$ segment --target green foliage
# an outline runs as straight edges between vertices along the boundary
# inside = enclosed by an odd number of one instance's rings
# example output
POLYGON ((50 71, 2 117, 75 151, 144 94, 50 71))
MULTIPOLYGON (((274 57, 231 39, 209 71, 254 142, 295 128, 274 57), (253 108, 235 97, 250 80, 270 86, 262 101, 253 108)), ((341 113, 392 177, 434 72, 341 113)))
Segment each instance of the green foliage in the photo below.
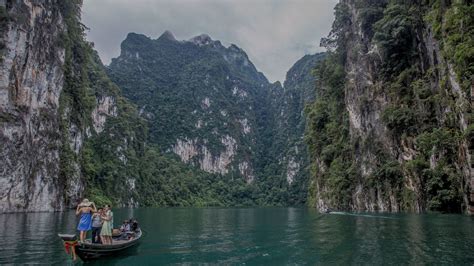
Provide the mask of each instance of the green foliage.
POLYGON ((409 67, 413 63, 417 56, 416 51, 416 44, 415 40, 417 35, 416 31, 421 25, 421 21, 415 16, 412 14, 419 12, 415 6, 404 4, 399 4, 391 3, 384 11, 383 18, 379 20, 375 23, 374 28, 375 32, 374 37, 375 42, 380 46, 382 55, 382 64, 383 71, 388 75, 399 72, 409 67))
POLYGON ((418 197, 418 196, 413 190, 407 189, 406 188, 402 190, 401 199, 401 208, 402 210, 411 211, 413 212, 416 211, 416 205, 418 197))
POLYGON ((361 28, 365 33, 370 40, 373 36, 374 32, 373 28, 376 22, 383 18, 384 14, 383 12, 386 5, 385 1, 376 0, 374 1, 356 1, 356 5, 359 10, 358 16, 358 20, 360 23, 361 28))
POLYGON ((67 29, 65 33, 61 35, 61 44, 65 50, 64 74, 65 78, 63 89, 59 99, 59 112, 61 115, 59 122, 61 133, 60 166, 59 180, 60 186, 63 186, 66 191, 68 191, 67 180, 74 176, 82 176, 78 173, 77 164, 79 157, 71 148, 69 141, 71 131, 85 131, 86 126, 90 124, 90 115, 95 105, 95 98, 93 92, 89 86, 89 80, 87 76, 88 67, 91 62, 92 47, 84 40, 84 28, 79 22, 80 7, 81 1, 63 1, 59 7, 65 21, 67 29), (71 128, 73 124, 75 128, 71 128))
POLYGON ((339 54, 335 53, 328 56, 318 67, 317 72, 320 79, 320 84, 316 101, 311 105, 306 108, 307 124, 305 138, 312 163, 311 173, 315 181, 309 191, 310 204, 313 204, 312 200, 317 192, 315 190, 316 185, 322 186, 327 185, 330 189, 327 196, 331 201, 333 207, 342 209, 347 208, 351 202, 351 192, 358 174, 352 164, 351 144, 349 140, 348 123, 348 114, 344 107, 344 78, 345 74, 341 62, 341 58, 339 54), (326 171, 322 169, 314 162, 319 158, 326 171))
POLYGON ((397 161, 392 161, 388 160, 382 164, 377 170, 374 175, 376 179, 380 182, 388 182, 394 187, 400 186, 403 180, 403 176, 402 169, 400 165, 397 161))
POLYGON ((444 55, 452 65, 462 88, 469 95, 469 89, 472 85, 472 81, 474 73, 474 66, 472 63, 474 60, 474 5, 469 1, 459 1, 447 2, 439 0, 430 0, 430 10, 425 17, 431 24, 435 34, 440 42, 444 55))
POLYGON ((351 24, 351 16, 348 5, 343 2, 339 2, 334 9, 335 20, 332 25, 332 28, 327 38, 321 38, 321 46, 324 47, 330 51, 333 51, 338 48, 338 52, 343 52, 345 48, 346 37, 347 39, 346 33, 349 28, 351 24))
POLYGON ((146 206, 222 206, 287 205, 290 200, 285 197, 286 189, 282 183, 278 185, 279 179, 274 177, 272 186, 266 187, 270 184, 269 180, 259 180, 252 184, 245 183, 243 179, 206 173, 184 164, 172 156, 160 154, 156 148, 152 148, 147 150, 140 166, 139 173, 140 178, 137 182, 137 191, 141 191, 137 196, 137 200, 146 206))
POLYGON ((127 187, 123 185, 129 178, 135 177, 134 173, 138 170, 138 162, 143 153, 146 136, 146 127, 144 123, 137 115, 136 109, 120 96, 119 90, 108 78, 97 54, 85 39, 84 34, 84 26, 79 23, 79 18, 81 1, 64 1, 59 7, 66 23, 67 30, 61 37, 61 44, 65 49, 65 61, 64 68, 65 82, 60 98, 60 129, 62 133, 62 141, 60 153, 60 181, 65 190, 69 190, 67 180, 72 177, 82 177, 86 182, 85 194, 100 204, 109 203, 121 203, 130 196, 127 187), (92 118, 92 112, 100 100, 107 96, 115 102, 116 114, 109 116, 108 115, 103 134, 93 131, 92 118), (70 146, 70 138, 82 133, 88 134, 80 153, 76 154, 70 146))
POLYGON ((439 116, 437 106, 446 106, 450 104, 446 102, 446 98, 443 99, 440 94, 445 92, 432 91, 431 81, 434 77, 432 71, 428 71, 424 74, 418 69, 418 65, 414 65, 409 68, 405 69, 399 73, 392 73, 393 76, 384 88, 391 99, 391 103, 386 106, 382 113, 382 122, 397 136, 405 135, 406 136, 414 136, 426 130, 430 130, 439 125, 438 116, 439 116))
POLYGON ((426 192, 428 196, 427 202, 428 204, 428 209, 436 211, 461 212, 462 201, 462 193, 461 189, 462 177, 461 173, 450 164, 443 161, 437 164, 435 168, 428 171, 430 177, 426 181, 426 192))
POLYGON ((408 132, 412 131, 417 127, 415 118, 416 116, 414 110, 408 107, 402 106, 390 106, 383 110, 382 117, 382 121, 386 124, 389 129, 393 130, 396 134, 400 134, 404 132, 408 132))
MULTIPOLYGON (((421 197, 426 203, 426 208, 430 210, 445 211, 459 211, 462 204, 461 191, 461 173, 454 166, 458 158, 461 134, 458 128, 457 119, 452 112, 440 114, 438 108, 445 108, 455 110, 455 104, 446 93, 450 90, 443 90, 447 85, 442 82, 440 91, 432 91, 432 80, 436 78, 436 69, 431 69, 423 73, 416 58, 412 55, 419 41, 413 38, 419 35, 421 19, 415 16, 408 15, 419 10, 420 17, 427 8, 414 4, 399 3, 390 7, 385 11, 384 19, 380 20, 375 27, 381 33, 376 33, 374 38, 383 48, 386 54, 398 60, 391 60, 386 56, 387 65, 391 62, 400 63, 399 57, 405 61, 404 65, 393 65, 389 68, 390 80, 389 92, 395 103, 385 109, 381 118, 395 136, 416 136, 415 142, 420 154, 414 160, 407 163, 407 169, 417 177, 419 181, 417 188, 422 193, 421 197), (435 161, 435 165, 428 164, 430 160, 435 161), (443 121, 438 120, 440 116, 444 117, 443 121), (395 39, 399 39, 397 43, 395 39)), ((427 17, 433 21, 433 16, 439 15, 444 12, 440 6, 432 5, 427 17)), ((435 23, 434 29, 443 44, 450 38, 440 34, 444 26, 435 23)), ((445 20, 452 20, 446 12, 445 20)))
POLYGON ((96 204, 97 207, 102 206, 109 205, 114 206, 114 204, 111 200, 111 199, 104 195, 104 191, 99 188, 100 187, 95 187, 94 184, 88 184, 88 188, 89 188, 87 195, 88 199, 96 204))
POLYGON ((419 135, 416 139, 416 143, 420 150, 423 155, 427 156, 435 154, 441 153, 449 158, 453 158, 453 156, 456 156, 461 139, 460 133, 458 130, 454 130, 446 128, 437 128, 430 132, 425 132, 419 135))
POLYGON ((327 172, 324 177, 327 179, 328 188, 329 188, 331 192, 329 196, 332 201, 333 206, 339 209, 347 209, 349 205, 352 201, 352 192, 355 184, 354 179, 356 178, 356 174, 351 166, 351 162, 346 160, 341 156, 339 156, 330 163, 329 168, 327 172))
POLYGON ((420 134, 416 139, 416 144, 419 149, 421 154, 414 161, 410 162, 409 169, 417 174, 421 181, 420 188, 425 195, 428 209, 436 211, 440 211, 457 212, 461 211, 462 201, 462 173, 455 166, 455 162, 461 140, 461 136, 459 131, 446 128, 437 128, 432 131, 420 134), (435 164, 433 168, 427 161, 430 160, 435 164))

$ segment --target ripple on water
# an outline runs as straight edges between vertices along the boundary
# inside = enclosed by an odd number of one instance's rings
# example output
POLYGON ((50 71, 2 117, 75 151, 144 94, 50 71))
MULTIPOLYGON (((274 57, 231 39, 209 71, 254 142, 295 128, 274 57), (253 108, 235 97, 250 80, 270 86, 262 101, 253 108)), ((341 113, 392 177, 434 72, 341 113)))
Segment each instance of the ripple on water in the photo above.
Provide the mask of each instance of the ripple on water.
MULTIPOLYGON (((99 264, 134 265, 190 263, 251 264, 368 264, 449 264, 453 265, 472 264, 474 260, 474 228, 472 218, 459 215, 409 215, 405 214, 389 215, 367 214, 334 215, 318 214, 312 210, 303 208, 251 208, 247 209, 231 208, 170 208, 166 209, 116 209, 114 214, 118 221, 131 215, 137 217, 146 233, 136 255, 102 262, 99 264)), ((0 215, 0 236, 8 245, 0 246, 0 264, 18 264, 31 263, 64 264, 70 263, 56 234, 60 232, 73 232, 78 218, 71 212, 59 213, 17 214, 0 215)))

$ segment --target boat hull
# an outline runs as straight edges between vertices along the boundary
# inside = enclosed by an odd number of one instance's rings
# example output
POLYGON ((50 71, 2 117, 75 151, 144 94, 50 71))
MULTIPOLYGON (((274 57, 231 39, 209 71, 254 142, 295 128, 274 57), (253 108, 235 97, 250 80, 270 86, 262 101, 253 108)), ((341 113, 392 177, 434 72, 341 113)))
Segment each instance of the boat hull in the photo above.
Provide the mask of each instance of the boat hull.
POLYGON ((106 245, 89 243, 85 243, 77 242, 77 245, 75 247, 75 253, 81 260, 86 261, 93 260, 110 257, 114 257, 131 254, 139 244, 140 239, 142 236, 142 232, 143 231, 139 230, 136 235, 134 239, 127 241, 117 241, 111 245, 106 245))
POLYGON ((92 248, 87 245, 83 245, 79 244, 76 248, 76 253, 80 259, 84 261, 91 260, 99 259, 108 257, 125 255, 125 252, 129 253, 130 252, 140 243, 136 242, 133 244, 121 247, 101 248, 92 248))

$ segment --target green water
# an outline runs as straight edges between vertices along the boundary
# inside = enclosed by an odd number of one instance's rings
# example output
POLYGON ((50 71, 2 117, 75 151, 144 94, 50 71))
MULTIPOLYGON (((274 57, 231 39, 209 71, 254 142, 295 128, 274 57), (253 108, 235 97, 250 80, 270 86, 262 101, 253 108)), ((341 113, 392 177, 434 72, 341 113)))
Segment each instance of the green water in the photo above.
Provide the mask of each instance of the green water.
MULTIPOLYGON (((259 265, 264 264, 278 265, 285 264, 421 264, 473 265, 474 261, 474 218, 460 215, 368 214, 319 214, 312 209, 298 208, 167 208, 160 209, 145 208, 141 209, 114 209, 116 223, 124 218, 133 216, 137 218, 146 234, 137 250, 128 256, 92 263, 98 265, 150 265, 187 263, 192 264, 210 263, 259 265)), ((4 243, 0 247, 0 264, 46 263, 51 264, 73 264, 68 256, 64 253, 61 241, 55 235, 59 232, 73 232, 77 221, 73 212, 59 213, 0 214, 0 236, 4 243)))

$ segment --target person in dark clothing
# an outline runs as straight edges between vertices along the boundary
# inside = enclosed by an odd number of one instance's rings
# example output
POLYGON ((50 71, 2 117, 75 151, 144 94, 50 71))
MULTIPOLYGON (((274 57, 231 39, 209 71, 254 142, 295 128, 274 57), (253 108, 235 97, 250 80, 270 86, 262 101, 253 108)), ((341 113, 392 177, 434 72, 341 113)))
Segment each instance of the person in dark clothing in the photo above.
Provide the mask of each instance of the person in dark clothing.
POLYGON ((138 228, 138 223, 134 218, 133 220, 131 219, 132 220, 131 223, 131 231, 136 232, 138 228))
POLYGON ((102 221, 101 217, 103 210, 102 208, 99 208, 97 212, 93 214, 92 219, 92 243, 100 244, 102 243, 101 241, 100 234, 102 226, 102 221))

